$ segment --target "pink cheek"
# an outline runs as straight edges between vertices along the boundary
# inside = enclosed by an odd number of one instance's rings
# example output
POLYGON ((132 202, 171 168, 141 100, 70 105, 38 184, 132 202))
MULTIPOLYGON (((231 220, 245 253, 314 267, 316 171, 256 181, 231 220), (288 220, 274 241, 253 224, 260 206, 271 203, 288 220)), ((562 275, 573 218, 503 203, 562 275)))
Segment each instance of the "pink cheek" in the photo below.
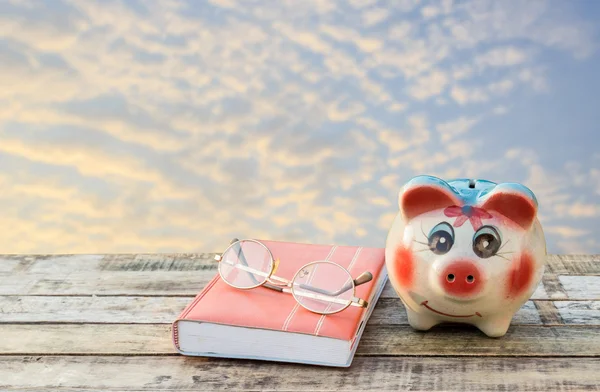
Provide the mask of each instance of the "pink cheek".
POLYGON ((516 297, 524 292, 530 286, 534 271, 534 265, 532 257, 529 253, 525 252, 513 260, 511 268, 508 272, 507 280, 508 284, 507 288, 508 290, 507 295, 511 297, 516 297))
POLYGON ((398 284, 407 289, 411 287, 413 283, 414 271, 414 264, 413 255, 410 250, 401 246, 395 251, 394 269, 392 272, 393 276, 398 284))

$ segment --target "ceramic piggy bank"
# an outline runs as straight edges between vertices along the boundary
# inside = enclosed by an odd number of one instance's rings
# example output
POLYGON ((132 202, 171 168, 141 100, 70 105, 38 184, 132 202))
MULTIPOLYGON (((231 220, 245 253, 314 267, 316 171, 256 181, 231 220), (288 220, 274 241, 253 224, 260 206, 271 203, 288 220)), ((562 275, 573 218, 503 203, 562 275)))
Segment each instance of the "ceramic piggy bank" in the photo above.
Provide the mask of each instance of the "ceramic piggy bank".
POLYGON ((544 268, 546 249, 544 234, 536 216, 538 204, 533 193, 525 186, 515 183, 494 183, 489 181, 462 179, 446 181, 430 176, 417 176, 410 180, 399 193, 399 211, 388 234, 385 253, 389 279, 405 306, 410 325, 417 330, 427 330, 441 322, 457 322, 473 324, 490 337, 499 337, 506 333, 513 315, 529 298, 541 280, 544 268))

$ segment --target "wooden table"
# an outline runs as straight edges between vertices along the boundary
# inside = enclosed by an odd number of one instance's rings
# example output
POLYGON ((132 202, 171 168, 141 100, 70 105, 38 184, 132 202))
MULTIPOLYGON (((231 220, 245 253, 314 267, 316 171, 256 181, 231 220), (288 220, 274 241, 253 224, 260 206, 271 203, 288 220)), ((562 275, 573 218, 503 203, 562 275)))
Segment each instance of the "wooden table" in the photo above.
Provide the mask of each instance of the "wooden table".
POLYGON ((415 332, 407 325, 406 314, 393 290, 387 285, 369 322, 352 366, 347 369, 252 361, 185 357, 175 353, 170 338, 170 323, 217 271, 211 254, 178 255, 79 255, 57 256, 0 256, 0 390, 211 390, 215 389, 324 390, 536 390, 598 390, 600 383, 600 256, 549 256, 543 283, 516 315, 506 336, 498 339, 488 338, 472 327, 452 325, 439 326, 428 332, 415 332))

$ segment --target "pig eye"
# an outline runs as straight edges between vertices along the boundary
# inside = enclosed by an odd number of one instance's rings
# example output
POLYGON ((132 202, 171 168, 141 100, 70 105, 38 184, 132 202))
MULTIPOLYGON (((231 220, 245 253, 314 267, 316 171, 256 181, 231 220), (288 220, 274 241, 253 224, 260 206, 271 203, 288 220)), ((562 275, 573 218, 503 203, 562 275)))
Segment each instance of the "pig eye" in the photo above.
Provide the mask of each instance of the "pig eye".
POLYGON ((441 255, 447 253, 452 247, 454 243, 454 231, 452 227, 447 222, 442 222, 435 226, 431 231, 428 237, 428 244, 430 249, 434 254, 441 255))
POLYGON ((495 227, 489 226, 483 226, 474 234, 473 241, 473 250, 478 257, 483 258, 488 258, 494 256, 498 251, 501 245, 501 241, 499 233, 495 227))

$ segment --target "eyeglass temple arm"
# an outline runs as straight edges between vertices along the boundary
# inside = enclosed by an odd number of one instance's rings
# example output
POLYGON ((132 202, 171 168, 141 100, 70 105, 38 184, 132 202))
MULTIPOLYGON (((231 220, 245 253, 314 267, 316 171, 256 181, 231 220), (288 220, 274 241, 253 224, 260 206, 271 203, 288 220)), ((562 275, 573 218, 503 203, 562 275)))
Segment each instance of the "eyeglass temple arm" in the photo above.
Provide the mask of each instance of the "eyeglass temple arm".
MULTIPOLYGON (((312 291, 331 296, 337 296, 343 293, 352 288, 352 282, 348 282, 348 283, 338 290, 334 292, 332 292, 322 289, 308 285, 302 284, 299 285, 301 288, 312 291)), ((367 271, 365 271, 354 280, 354 286, 358 286, 370 281, 374 278, 371 273, 367 271)))

